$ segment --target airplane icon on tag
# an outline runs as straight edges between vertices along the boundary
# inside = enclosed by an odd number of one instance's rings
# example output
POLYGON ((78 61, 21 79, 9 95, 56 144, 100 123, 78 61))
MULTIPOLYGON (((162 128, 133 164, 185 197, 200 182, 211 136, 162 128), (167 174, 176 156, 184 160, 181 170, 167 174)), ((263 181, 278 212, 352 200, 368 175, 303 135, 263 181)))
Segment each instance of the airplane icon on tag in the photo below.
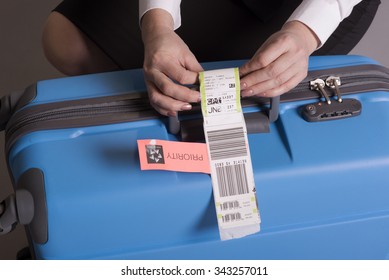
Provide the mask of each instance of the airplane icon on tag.
POLYGON ((163 164, 165 163, 164 159, 163 148, 161 145, 146 145, 147 161, 150 164, 163 164))

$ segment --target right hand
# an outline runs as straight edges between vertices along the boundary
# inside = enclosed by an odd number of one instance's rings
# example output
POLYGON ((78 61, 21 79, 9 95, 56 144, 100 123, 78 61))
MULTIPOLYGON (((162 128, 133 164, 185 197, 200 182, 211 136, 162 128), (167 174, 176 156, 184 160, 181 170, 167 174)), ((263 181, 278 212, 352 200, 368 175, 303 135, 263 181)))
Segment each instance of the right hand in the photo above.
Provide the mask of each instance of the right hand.
POLYGON ((292 21, 285 24, 282 29, 271 36, 268 39, 257 51, 251 59, 240 68, 242 97, 246 97, 254 95, 272 97, 277 96, 289 91, 296 86, 306 77, 308 69, 308 60, 310 55, 318 46, 320 42, 315 33, 303 23, 296 21, 292 21))
POLYGON ((173 21, 169 13, 161 9, 155 9, 147 12, 142 18, 141 26, 142 32, 142 37, 145 50, 144 65, 143 65, 146 84, 151 105, 162 115, 176 116, 177 111, 190 110, 192 107, 190 103, 196 103, 200 101, 200 93, 185 86, 198 83, 198 73, 204 70, 188 47, 178 35, 173 31, 173 21))

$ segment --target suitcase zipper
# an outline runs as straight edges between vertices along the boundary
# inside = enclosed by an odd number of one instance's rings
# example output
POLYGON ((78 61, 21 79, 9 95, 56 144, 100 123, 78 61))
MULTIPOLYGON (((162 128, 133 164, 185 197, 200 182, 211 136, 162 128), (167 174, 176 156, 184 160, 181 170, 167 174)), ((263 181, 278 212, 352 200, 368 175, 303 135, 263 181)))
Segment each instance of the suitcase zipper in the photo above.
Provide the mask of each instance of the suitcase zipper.
POLYGON ((27 107, 17 112, 12 116, 5 129, 6 149, 7 151, 20 136, 30 132, 51 129, 71 128, 127 122, 138 120, 156 118, 161 116, 150 107, 146 93, 137 93, 135 99, 132 93, 119 96, 67 101, 50 103, 27 107))
MULTIPOLYGON (((162 117, 150 106, 146 93, 131 93, 119 96, 94 98, 88 99, 57 102, 27 107, 16 112, 10 119, 6 127, 6 136, 7 150, 11 147, 18 137, 29 132, 41 130, 91 126, 158 118, 162 117)), ((383 90, 389 91, 389 70, 383 66, 377 65, 359 65, 332 69, 310 71, 307 77, 299 85, 289 92, 281 95, 281 102, 310 99, 314 99, 319 97, 315 91, 311 91, 310 87, 319 91, 325 96, 323 92, 327 95, 326 99, 328 104, 329 99, 329 95, 324 89, 325 86, 334 88, 340 97, 340 78, 339 81, 333 78, 342 77, 342 95, 360 92, 383 90), (311 85, 311 80, 320 82, 320 86, 311 85)), ((242 99, 242 107, 255 106, 269 103, 269 98, 255 97, 248 99, 242 99)), ((193 110, 182 114, 183 115, 197 114, 198 104, 195 104, 193 110)))
POLYGON ((310 88, 311 90, 315 90, 321 93, 324 97, 327 103, 327 104, 331 104, 331 101, 325 89, 326 85, 325 81, 322 79, 319 78, 312 81, 310 81, 310 88))
POLYGON ((340 91, 341 81, 340 77, 334 76, 329 76, 324 80, 319 78, 312 81, 310 81, 310 88, 311 90, 315 90, 321 93, 329 105, 332 103, 326 90, 325 91, 325 87, 330 87, 328 88, 334 89, 335 93, 336 93, 338 102, 342 102, 341 92, 340 91))
POLYGON ((334 89, 337 96, 338 102, 342 102, 342 98, 341 93, 339 87, 342 85, 340 77, 334 76, 329 76, 326 80, 325 82, 327 87, 334 89))
POLYGON ((326 86, 334 90, 337 96, 351 94, 361 92, 384 90, 385 91, 389 91, 389 69, 380 65, 364 65, 344 67, 332 70, 333 73, 327 70, 318 70, 309 72, 308 76, 293 90, 281 96, 281 101, 284 102, 295 100, 300 100, 312 98, 317 98, 322 96, 328 101, 324 94, 313 86, 312 87, 311 82, 317 80, 322 80, 324 83, 324 90, 328 97, 334 94, 329 94, 325 89, 326 86), (342 92, 340 92, 340 86, 342 86, 342 92), (319 96, 314 93, 319 92, 319 96))

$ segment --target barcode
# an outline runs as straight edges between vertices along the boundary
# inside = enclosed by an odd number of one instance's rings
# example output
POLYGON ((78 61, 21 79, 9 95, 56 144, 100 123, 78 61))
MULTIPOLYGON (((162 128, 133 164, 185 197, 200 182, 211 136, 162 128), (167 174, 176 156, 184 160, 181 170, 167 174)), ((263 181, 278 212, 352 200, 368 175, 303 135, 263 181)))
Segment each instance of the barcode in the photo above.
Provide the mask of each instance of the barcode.
POLYGON ((241 215, 238 211, 237 213, 233 213, 227 214, 222 216, 222 220, 224 223, 228 222, 232 222, 236 220, 241 220, 241 215))
POLYGON ((235 127, 237 128, 225 129, 221 130, 209 131, 207 133, 208 145, 209 143, 210 156, 212 160, 216 160, 230 158, 234 157, 247 156, 247 151, 243 127, 235 127))
POLYGON ((243 194, 249 193, 249 189, 247 179, 246 168, 245 164, 237 164, 235 165, 231 165, 219 167, 216 167, 216 174, 218 182, 219 192, 220 197, 224 197, 243 194))
POLYGON ((239 201, 235 200, 235 201, 222 202, 224 203, 220 204, 220 207, 222 211, 227 210, 236 209, 240 207, 239 201))

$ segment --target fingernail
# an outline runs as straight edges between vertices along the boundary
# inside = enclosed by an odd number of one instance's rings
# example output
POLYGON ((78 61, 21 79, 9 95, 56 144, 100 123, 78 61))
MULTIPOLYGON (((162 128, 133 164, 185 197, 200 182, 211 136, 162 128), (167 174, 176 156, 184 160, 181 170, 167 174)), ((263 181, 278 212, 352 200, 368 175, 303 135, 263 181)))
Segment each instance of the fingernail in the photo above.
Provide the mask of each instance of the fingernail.
POLYGON ((247 84, 244 82, 240 84, 240 88, 243 89, 247 88, 247 84))
POLYGON ((190 104, 184 104, 181 108, 181 110, 186 111, 187 110, 191 110, 192 109, 192 105, 190 104))
POLYGON ((253 95, 253 90, 249 89, 251 90, 243 90, 241 93, 242 97, 245 97, 253 95))
POLYGON ((198 99, 197 103, 198 101, 198 103, 201 102, 201 94, 199 94, 198 99))

